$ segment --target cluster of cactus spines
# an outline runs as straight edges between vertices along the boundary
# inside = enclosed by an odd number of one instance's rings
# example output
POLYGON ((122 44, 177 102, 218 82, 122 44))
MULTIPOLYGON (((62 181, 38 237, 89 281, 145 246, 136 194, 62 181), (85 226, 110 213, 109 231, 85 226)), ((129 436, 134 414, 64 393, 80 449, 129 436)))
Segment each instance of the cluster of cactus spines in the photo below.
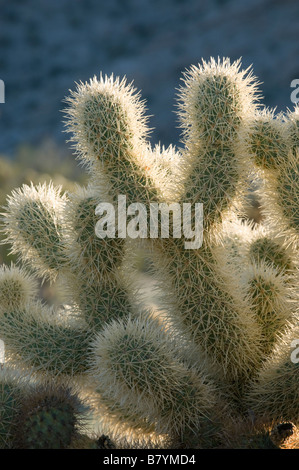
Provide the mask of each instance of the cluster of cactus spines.
POLYGON ((299 393, 298 389, 299 375, 299 362, 290 360, 294 348, 293 341, 299 338, 298 317, 297 324, 287 331, 277 342, 273 349, 270 357, 264 362, 258 375, 258 379, 249 386, 246 396, 246 401, 255 414, 259 416, 265 415, 272 419, 279 420, 290 420, 298 424, 299 416, 299 393))
POLYGON ((243 382, 259 364, 261 352, 260 348, 261 330, 248 304, 242 296, 242 290, 237 280, 216 265, 214 256, 209 248, 203 247, 196 253, 186 253, 182 245, 181 253, 169 261, 168 272, 177 298, 172 299, 169 306, 165 305, 169 313, 168 317, 175 327, 190 337, 200 350, 204 350, 210 359, 213 366, 220 366, 223 378, 229 382, 239 382, 240 389, 243 382))
POLYGON ((108 321, 113 318, 118 318, 130 311, 131 305, 128 295, 121 281, 120 269, 125 255, 125 240, 121 238, 109 238, 101 239, 95 235, 95 227, 98 219, 95 213, 95 209, 102 200, 100 190, 96 187, 91 185, 86 188, 78 188, 76 193, 71 194, 66 206, 65 223, 65 232, 67 239, 66 247, 69 270, 64 273, 63 287, 69 302, 76 305, 90 328, 100 328, 108 321))
POLYGON ((296 148, 298 147, 299 141, 299 108, 297 104, 292 112, 290 109, 286 114, 285 120, 287 127, 288 136, 291 148, 291 149, 295 155, 296 153, 296 148))
POLYGON ((155 430, 161 434, 176 435, 180 436, 189 429, 199 429, 204 421, 212 418, 217 399, 215 392, 215 386, 209 378, 207 373, 203 374, 189 366, 179 357, 180 349, 174 338, 170 341, 163 326, 158 324, 156 320, 150 317, 146 320, 128 318, 126 322, 113 321, 97 336, 93 345, 94 351, 90 374, 101 397, 101 401, 105 404, 105 399, 120 406, 127 411, 127 415, 134 418, 138 415, 151 427, 155 422, 155 430), (157 371, 159 371, 159 380, 157 380, 157 371), (119 387, 114 387, 117 382, 119 387))
POLYGON ((116 269, 120 267, 123 261, 125 240, 122 238, 111 238, 99 239, 95 233, 95 228, 98 218, 95 212, 95 207, 102 201, 98 189, 90 186, 86 188, 78 188, 77 193, 70 195, 70 199, 67 205, 65 220, 65 225, 69 239, 67 246, 70 263, 74 271, 80 275, 87 275, 90 283, 97 280, 101 280, 105 276, 113 275, 116 269))
POLYGON ((288 147, 286 127, 281 125, 281 116, 276 117, 273 110, 264 109, 254 116, 254 122, 248 136, 248 143, 250 152, 254 155, 254 160, 257 166, 264 169, 276 169, 279 165, 281 159, 285 159, 287 157, 288 147))
MULTIPOLYGON (((262 331, 261 344, 263 352, 263 360, 271 353, 279 337, 285 334, 297 324, 298 320, 297 312, 298 298, 298 280, 297 253, 293 246, 289 245, 283 237, 277 231, 277 226, 270 227, 266 225, 255 226, 254 224, 232 220, 232 223, 227 225, 221 237, 222 246, 217 248, 217 261, 220 266, 224 265, 231 273, 232 269, 239 274, 240 285, 247 303, 251 306, 251 310, 262 331), (241 235, 243 231, 243 240, 241 235)), ((237 282, 233 275, 232 282, 237 282)))
POLYGON ((108 180, 109 193, 115 201, 119 194, 126 195, 129 202, 145 202, 154 201, 157 197, 154 183, 150 181, 145 169, 140 166, 141 160, 146 148, 147 129, 144 105, 132 84, 127 84, 125 78, 121 81, 113 76, 98 79, 94 77, 89 84, 79 84, 76 91, 72 92, 66 101, 69 105, 66 111, 67 119, 67 129, 73 134, 71 140, 75 142, 74 146, 80 160, 92 172, 95 179, 99 178, 108 180), (97 176, 93 173, 97 170, 97 176))
POLYGON ((56 188, 51 184, 39 184, 37 187, 24 185, 19 189, 12 192, 11 196, 8 197, 8 202, 5 214, 3 219, 6 237, 5 242, 11 244, 11 253, 16 254, 42 277, 54 280, 64 261, 64 252, 62 242, 62 232, 61 219, 65 198, 61 193, 61 188, 56 188))
POLYGON ((256 81, 250 70, 240 70, 241 64, 239 60, 231 64, 228 58, 217 62, 213 59, 208 63, 204 62, 197 67, 194 66, 184 74, 184 86, 180 89, 178 98, 179 104, 179 116, 183 133, 183 142, 185 146, 183 152, 184 164, 188 167, 184 174, 185 190, 182 196, 183 202, 202 202, 205 208, 204 227, 208 230, 214 223, 222 220, 224 211, 232 207, 239 193, 242 189, 246 175, 247 154, 244 146, 240 145, 239 135, 244 126, 248 126, 249 117, 253 115, 258 97, 256 87, 256 81))
POLYGON ((246 147, 240 145, 241 130, 248 127, 248 122, 255 110, 256 87, 254 78, 249 70, 240 72, 240 61, 232 64, 227 60, 217 62, 213 60, 198 67, 192 67, 185 76, 185 85, 180 91, 179 99, 181 124, 183 128, 185 149, 181 152, 186 170, 182 172, 182 184, 184 188, 178 198, 179 202, 203 203, 204 211, 204 246, 199 250, 185 250, 181 239, 167 239, 161 243, 161 251, 166 252, 166 270, 171 279, 177 297, 175 312, 170 312, 170 316, 174 318, 174 323, 191 335, 192 339, 206 351, 214 364, 221 364, 224 376, 231 380, 242 381, 259 362, 259 346, 260 329, 236 286, 231 292, 227 287, 227 281, 219 271, 219 267, 214 258, 214 239, 220 229, 219 225, 232 208, 236 206, 246 182, 246 147))
POLYGON ((16 416, 21 405, 22 393, 21 379, 20 374, 14 371, 8 371, 0 370, 0 449, 6 448, 10 448, 13 437, 17 429, 17 425, 16 416))
POLYGON ((91 332, 84 323, 63 312, 56 311, 51 307, 43 305, 39 300, 17 310, 0 312, 0 322, 1 336, 5 344, 5 353, 8 360, 23 367, 33 368, 35 372, 41 371, 52 376, 81 374, 86 371, 89 345, 91 332))
POLYGON ((20 267, 11 264, 11 266, 3 265, 0 268, 0 310, 1 312, 18 310, 28 304, 37 296, 38 290, 38 284, 36 278, 20 267))
MULTIPOLYGON (((88 169, 90 180, 88 186, 64 195, 52 185, 26 186, 10 195, 4 216, 4 230, 13 252, 39 276, 58 281, 64 291, 66 306, 55 310, 35 298, 32 275, 16 268, 3 269, 0 281, 6 288, 0 292, 0 336, 4 340, 8 359, 13 365, 33 370, 38 377, 54 378, 59 382, 71 379, 82 386, 82 396, 88 394, 99 420, 111 435, 144 439, 152 443, 164 438, 206 447, 223 428, 223 417, 251 409, 257 416, 267 414, 273 419, 290 419, 298 423, 298 365, 290 360, 290 344, 298 334, 296 304, 298 300, 298 110, 277 116, 271 111, 258 109, 257 82, 250 69, 241 70, 241 61, 212 60, 187 70, 178 98, 184 148, 179 151, 172 147, 150 146, 144 105, 133 86, 112 76, 80 83, 67 99, 66 123, 79 159, 88 169), (145 240, 128 240, 116 223, 115 238, 98 238, 95 231, 98 214, 94 211, 100 202, 113 202, 117 211, 118 195, 125 195, 128 203, 192 203, 191 221, 195 223, 194 203, 204 203, 203 245, 195 249, 184 249, 187 236, 177 239, 170 229, 170 238, 158 237, 146 244, 151 255, 154 273, 162 294, 161 311, 150 312, 139 304, 134 284, 134 254, 145 240), (266 226, 261 228, 238 219, 250 182, 263 183, 257 192, 266 226)), ((50 425, 55 427, 54 439, 60 440, 60 424, 52 420, 50 425)))
POLYGON ((69 374, 86 368, 86 350, 90 341, 89 332, 85 325, 74 321, 71 315, 61 314, 58 310, 54 313, 54 308, 43 304, 37 297, 37 280, 23 268, 13 266, 9 267, 3 266, 0 271, 0 296, 1 300, 0 313, 0 325, 1 337, 5 344, 9 345, 5 352, 7 357, 11 362, 15 362, 23 367, 33 367, 37 370, 46 370, 56 374, 60 373, 69 374))
POLYGON ((264 262, 257 264, 249 265, 243 279, 244 284, 248 299, 253 308, 255 316, 262 329, 262 339, 263 349, 267 355, 272 349, 278 335, 284 332, 294 318, 294 305, 296 300, 292 296, 292 290, 288 284, 286 277, 264 262))
POLYGON ((299 229, 298 204, 299 204, 298 193, 298 175, 299 171, 298 158, 298 149, 295 154, 291 149, 291 143, 290 141, 289 151, 286 158, 281 158, 277 169, 267 172, 263 187, 259 190, 259 195, 263 208, 263 213, 267 219, 275 221, 279 231, 291 245, 298 249, 299 229))
POLYGON ((69 390, 64 387, 56 387, 52 388, 51 385, 47 387, 43 386, 36 386, 33 392, 27 395, 22 401, 22 405, 17 416, 18 422, 18 432, 16 432, 14 445, 18 448, 35 449, 56 449, 67 448, 70 444, 72 438, 79 427, 82 427, 80 412, 80 403, 77 397, 69 390))
POLYGON ((293 112, 289 111, 285 114, 275 116, 273 111, 265 110, 256 115, 253 121, 252 130, 244 138, 244 144, 253 157, 255 165, 260 170, 255 173, 262 179, 263 183, 257 191, 262 208, 262 215, 274 225, 287 243, 291 244, 298 250, 298 226, 299 222, 298 215, 298 174, 299 170, 298 163, 298 107, 293 112))
POLYGON ((79 433, 83 434, 85 430, 86 417, 84 413, 86 408, 74 390, 64 384, 59 386, 50 382, 44 383, 33 381, 25 375, 13 369, 6 368, 0 371, 0 414, 1 418, 0 431, 0 448, 6 448, 40 449, 67 448, 74 437, 79 433))
POLYGON ((279 239, 276 234, 268 231, 264 228, 256 228, 249 244, 247 244, 247 255, 250 259, 251 262, 257 264, 261 262, 264 262, 273 266, 278 272, 291 274, 295 272, 294 255, 290 247, 284 246, 283 240, 279 239))

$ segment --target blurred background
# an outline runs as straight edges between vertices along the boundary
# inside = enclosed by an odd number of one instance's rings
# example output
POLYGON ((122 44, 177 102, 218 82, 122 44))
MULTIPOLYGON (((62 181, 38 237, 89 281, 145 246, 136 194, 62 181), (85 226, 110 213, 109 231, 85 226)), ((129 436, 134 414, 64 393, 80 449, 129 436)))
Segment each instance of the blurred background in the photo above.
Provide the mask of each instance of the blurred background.
MULTIPOLYGON (((66 141, 68 137, 63 131, 63 99, 79 80, 84 81, 99 73, 126 76, 140 90, 147 104, 151 127, 155 128, 152 134, 152 143, 179 144, 179 132, 175 109, 175 97, 182 73, 188 67, 212 56, 227 56, 234 60, 242 56, 243 67, 253 64, 254 73, 262 83, 261 88, 265 104, 280 111, 293 106, 290 97, 292 80, 299 77, 299 2, 295 0, 120 0, 0 0, 0 77, 5 83, 5 103, 0 105, 0 205, 12 188, 31 181, 37 182, 52 178, 69 189, 75 181, 84 182, 85 174, 76 164, 66 141)), ((2 251, 2 260, 7 257, 2 251)))

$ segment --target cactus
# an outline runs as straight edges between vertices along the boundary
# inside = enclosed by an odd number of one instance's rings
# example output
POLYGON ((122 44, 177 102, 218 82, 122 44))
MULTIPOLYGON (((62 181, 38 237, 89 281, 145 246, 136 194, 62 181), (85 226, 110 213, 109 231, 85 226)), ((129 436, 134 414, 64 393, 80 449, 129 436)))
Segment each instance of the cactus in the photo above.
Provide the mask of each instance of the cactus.
MULTIPOLYGON (((51 184, 24 186, 9 197, 3 216, 4 233, 23 267, 3 268, 0 274, 0 336, 5 341, 6 355, 12 367, 28 370, 38 380, 55 382, 58 396, 60 384, 69 383, 79 388, 102 428, 101 432, 116 442, 153 447, 177 442, 182 447, 219 447, 228 418, 245 420, 249 409, 262 419, 291 421, 298 425, 297 365, 290 360, 290 345, 298 336, 298 110, 278 115, 259 106, 258 84, 250 69, 242 70, 240 61, 212 60, 187 69, 178 97, 179 115, 184 145, 181 149, 150 146, 144 105, 133 86, 118 78, 101 76, 79 84, 66 100, 66 124, 78 158, 88 171, 89 181, 86 187, 79 186, 65 194, 51 184), (202 245, 185 249, 190 236, 184 229, 184 216, 177 225, 174 213, 170 216, 169 236, 163 236, 163 216, 157 217, 155 237, 151 238, 152 204, 158 209, 172 203, 181 208, 189 202, 191 227, 197 227, 196 204, 202 203, 204 212, 202 245), (144 228, 134 212, 129 213, 127 229, 118 217, 110 236, 100 238, 95 231, 99 213, 95 210, 100 203, 113 204, 116 216, 122 211, 120 195, 125 196, 127 205, 141 203, 145 206, 144 228), (160 301, 154 309, 145 306, 136 282, 136 254, 145 249, 150 259, 151 273, 156 283, 160 301), (35 276, 57 283, 65 305, 52 308, 36 297, 35 276), (262 221, 259 226, 243 220, 249 190, 253 190, 261 204, 262 221), (129 227, 139 224, 139 236, 129 238, 129 227)), ((61 405, 53 414, 46 401, 39 409, 30 403, 31 441, 19 446, 52 447, 95 447, 94 440, 75 431, 74 407, 61 405), (54 430, 52 440, 46 439, 50 428, 54 430), (61 422, 68 423, 63 432, 61 422)), ((252 445, 272 447, 267 433, 249 430, 257 437, 252 445)))
POLYGON ((1 414, 0 437, 0 447, 5 449, 12 448, 67 448, 74 437, 79 431, 83 433, 86 419, 84 415, 85 408, 83 403, 75 392, 65 385, 61 385, 31 381, 29 377, 13 369, 5 368, 0 371, 0 410, 1 414))
POLYGON ((37 280, 24 269, 12 264, 10 267, 2 265, 0 269, 0 311, 13 311, 21 308, 37 296, 38 286, 37 280))
POLYGON ((8 208, 4 222, 5 223, 6 243, 11 243, 12 248, 11 252, 17 254, 22 253, 22 260, 31 266, 32 259, 36 259, 34 268, 39 275, 54 280, 58 270, 64 262, 64 252, 62 244, 61 224, 60 219, 64 202, 64 198, 61 194, 61 188, 54 188, 52 184, 41 184, 36 187, 25 185, 17 191, 13 191, 8 201, 8 208), (19 236, 15 237, 17 231, 19 236))
POLYGON ((180 436, 189 429, 196 429, 202 427, 202 423, 211 420, 217 400, 215 393, 215 387, 207 374, 202 374, 184 363, 184 359, 177 356, 181 349, 175 343, 168 340, 162 326, 157 325, 156 320, 148 317, 147 321, 129 318, 126 322, 111 322, 96 338, 93 347, 95 357, 90 370, 91 377, 94 381, 103 403, 108 398, 109 405, 112 401, 120 404, 127 411, 127 415, 135 420, 141 409, 144 415, 148 417, 149 424, 156 423, 155 430, 162 434, 176 435, 180 436), (123 378, 116 389, 114 384, 119 380, 119 377, 123 378), (157 381, 157 369, 160 373, 157 381))
POLYGON ((16 417, 21 405, 21 380, 20 374, 10 371, 1 370, 0 373, 0 441, 0 449, 6 448, 10 448, 12 445, 13 436, 17 429, 16 417))
POLYGON ((271 419, 280 420, 290 420, 298 424, 299 414, 299 400, 298 391, 299 369, 299 362, 291 362, 292 344, 292 340, 298 337, 298 320, 297 324, 283 335, 277 342, 271 356, 267 360, 259 372, 258 380, 251 384, 248 388, 246 399, 249 406, 256 414, 262 415, 267 414, 271 419))
POLYGON ((18 421, 18 431, 14 433, 14 446, 18 448, 35 449, 56 449, 67 448, 80 425, 79 421, 80 413, 80 403, 75 395, 71 394, 69 390, 65 388, 55 386, 52 391, 51 386, 46 386, 36 387, 33 393, 28 394, 23 400, 17 417, 18 421))

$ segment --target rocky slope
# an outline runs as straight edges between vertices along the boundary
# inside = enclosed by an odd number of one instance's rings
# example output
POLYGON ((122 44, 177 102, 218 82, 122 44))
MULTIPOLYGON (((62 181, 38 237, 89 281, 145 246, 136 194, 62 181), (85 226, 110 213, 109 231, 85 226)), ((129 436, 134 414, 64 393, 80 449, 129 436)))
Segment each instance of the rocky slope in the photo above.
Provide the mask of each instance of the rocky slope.
POLYGON ((18 146, 24 142, 36 144, 46 138, 51 138, 67 148, 66 135, 62 133, 62 99, 74 85, 74 81, 86 80, 101 71, 105 74, 127 75, 129 81, 134 80, 135 86, 142 91, 151 115, 150 126, 158 129, 151 134, 153 143, 160 141, 166 144, 179 142, 179 132, 174 111, 175 88, 180 85, 181 71, 193 63, 197 64, 202 57, 207 60, 212 56, 228 56, 235 60, 242 55, 244 67, 253 63, 255 73, 263 83, 262 88, 266 104, 283 110, 293 105, 290 99, 290 82, 295 78, 299 78, 299 4, 297 0, 221 0, 202 1, 164 0, 78 0, 0 0, 0 78, 6 82, 6 104, 0 104, 0 152, 13 156, 18 146))

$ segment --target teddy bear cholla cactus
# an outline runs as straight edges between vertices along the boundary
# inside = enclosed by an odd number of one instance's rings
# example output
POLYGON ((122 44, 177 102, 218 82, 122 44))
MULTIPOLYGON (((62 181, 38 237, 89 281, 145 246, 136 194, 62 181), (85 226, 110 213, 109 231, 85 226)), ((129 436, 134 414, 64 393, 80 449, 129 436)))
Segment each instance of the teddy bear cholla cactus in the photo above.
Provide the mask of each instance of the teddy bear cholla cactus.
POLYGON ((21 372, 12 368, 4 367, 0 372, 0 449, 19 448, 28 449, 57 448, 67 448, 74 439, 78 438, 85 428, 84 406, 73 389, 67 386, 49 382, 33 380, 28 373, 21 372))
POLYGON ((280 391, 282 406, 275 408, 268 401, 268 376, 262 371, 273 369, 278 348, 283 357, 287 357, 288 342, 283 338, 296 336, 296 299, 298 284, 296 277, 296 261, 298 244, 298 176, 296 111, 284 117, 258 111, 255 79, 249 70, 242 71, 240 62, 213 60, 188 70, 179 94, 180 119, 185 147, 179 152, 172 147, 151 149, 148 143, 144 107, 134 89, 123 80, 101 77, 79 85, 68 99, 67 124, 79 158, 87 167, 90 177, 90 185, 64 197, 53 186, 25 187, 10 196, 4 217, 5 231, 15 253, 41 276, 58 280, 66 295, 67 309, 58 313, 31 299, 19 308, 3 308, 0 320, 1 335, 5 341, 10 361, 36 368, 36 372, 56 377, 73 376, 85 385, 107 426, 125 435, 134 431, 152 438, 154 433, 187 440, 192 432, 198 439, 212 428, 219 429, 222 411, 243 412, 249 407, 258 413, 268 412, 271 419, 283 418, 285 413, 295 422, 299 419, 299 404, 290 392, 298 381, 298 366, 289 362, 283 375, 272 376, 280 391), (185 250, 183 238, 127 240, 118 226, 116 238, 98 239, 95 234, 95 208, 99 202, 117 203, 118 194, 126 195, 127 203, 176 202, 204 203, 203 246, 197 250, 185 250), (132 257, 141 240, 150 248, 157 281, 163 293, 164 316, 143 311, 138 303, 138 294, 133 290, 132 257), (262 178, 265 187, 260 193, 266 219, 266 228, 257 230, 236 218, 248 185, 249 176, 262 178), (273 203, 278 209, 273 217, 273 203))

